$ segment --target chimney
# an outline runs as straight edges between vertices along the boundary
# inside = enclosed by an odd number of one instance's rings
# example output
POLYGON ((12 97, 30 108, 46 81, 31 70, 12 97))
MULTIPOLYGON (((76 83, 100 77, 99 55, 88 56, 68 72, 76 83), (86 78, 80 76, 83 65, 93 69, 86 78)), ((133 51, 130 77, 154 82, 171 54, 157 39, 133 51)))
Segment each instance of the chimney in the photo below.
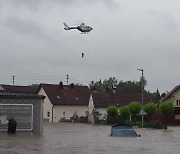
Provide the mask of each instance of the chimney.
POLYGON ((166 93, 162 93, 161 96, 161 98, 164 98, 166 95, 166 93))
POLYGON ((60 80, 59 85, 60 89, 63 89, 63 82, 61 81, 60 80))
POLYGON ((70 86, 71 89, 74 89, 75 86, 74 83, 71 83, 70 86))

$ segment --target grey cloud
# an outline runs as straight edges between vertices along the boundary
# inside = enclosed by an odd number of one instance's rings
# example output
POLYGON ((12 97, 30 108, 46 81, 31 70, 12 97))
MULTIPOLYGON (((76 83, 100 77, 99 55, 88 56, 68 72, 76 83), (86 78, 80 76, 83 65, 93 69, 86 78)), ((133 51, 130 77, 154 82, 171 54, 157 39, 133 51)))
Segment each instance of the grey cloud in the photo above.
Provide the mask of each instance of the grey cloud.
POLYGON ((15 32, 22 35, 30 35, 36 37, 34 36, 38 36, 42 34, 41 31, 40 27, 35 24, 32 23, 34 22, 27 19, 26 21, 25 21, 19 18, 15 17, 8 17, 10 18, 6 19, 4 23, 6 27, 15 32))
POLYGON ((25 7, 32 9, 33 11, 37 10, 38 7, 41 3, 46 1, 47 2, 46 0, 5 0, 7 1, 2 4, 7 5, 12 5, 16 8, 25 7))
POLYGON ((173 14, 159 11, 155 10, 148 10, 147 13, 163 24, 161 25, 165 25, 163 26, 168 29, 173 31, 177 30, 177 23, 173 14))
MULTIPOLYGON (((178 58, 180 57, 179 46, 180 35, 177 33, 178 29, 179 21, 176 15, 179 14, 177 7, 180 2, 171 3, 176 9, 176 11, 167 10, 165 6, 170 5, 165 3, 161 7, 159 0, 151 2, 150 7, 148 1, 128 0, 119 1, 115 0, 45 0, 8 0, 4 1, 0 1, 0 27, 0 43, 1 49, 0 64, 0 68, 4 76, 13 75, 21 75, 34 76, 35 79, 37 75, 45 76, 56 75, 60 75, 65 77, 66 73, 78 80, 87 81, 105 79, 114 76, 119 80, 139 80, 140 74, 136 68, 143 68, 148 84, 147 89, 154 92, 158 87, 161 93, 170 89, 179 81, 180 75, 178 71, 180 64, 178 58), (77 30, 65 31, 62 24, 64 21, 73 26, 75 20, 81 20, 94 28, 92 32, 82 35, 77 30), (80 57, 83 51, 85 54, 84 58, 80 57)), ((33 81, 27 81, 26 84, 31 84, 33 81)), ((20 79, 17 84, 22 84, 20 79)), ((1 80, 2 84, 5 81, 1 80)))

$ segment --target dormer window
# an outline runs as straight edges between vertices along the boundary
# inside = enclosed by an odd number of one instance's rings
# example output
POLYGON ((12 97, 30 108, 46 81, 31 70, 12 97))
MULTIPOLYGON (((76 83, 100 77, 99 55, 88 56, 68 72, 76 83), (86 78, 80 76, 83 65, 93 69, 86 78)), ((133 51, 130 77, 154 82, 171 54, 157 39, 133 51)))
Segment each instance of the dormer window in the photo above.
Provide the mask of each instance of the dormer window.
POLYGON ((57 99, 60 99, 62 97, 58 96, 57 95, 57 99))
POLYGON ((77 97, 75 97, 75 100, 79 100, 79 98, 77 97))

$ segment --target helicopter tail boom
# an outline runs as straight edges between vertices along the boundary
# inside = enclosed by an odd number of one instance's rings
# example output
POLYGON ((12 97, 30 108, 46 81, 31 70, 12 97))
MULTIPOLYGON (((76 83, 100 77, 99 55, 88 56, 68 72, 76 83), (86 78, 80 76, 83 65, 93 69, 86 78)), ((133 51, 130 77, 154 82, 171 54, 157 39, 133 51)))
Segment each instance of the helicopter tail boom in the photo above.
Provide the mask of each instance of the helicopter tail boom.
POLYGON ((77 29, 77 27, 69 27, 66 23, 62 23, 64 24, 64 29, 66 30, 77 29))

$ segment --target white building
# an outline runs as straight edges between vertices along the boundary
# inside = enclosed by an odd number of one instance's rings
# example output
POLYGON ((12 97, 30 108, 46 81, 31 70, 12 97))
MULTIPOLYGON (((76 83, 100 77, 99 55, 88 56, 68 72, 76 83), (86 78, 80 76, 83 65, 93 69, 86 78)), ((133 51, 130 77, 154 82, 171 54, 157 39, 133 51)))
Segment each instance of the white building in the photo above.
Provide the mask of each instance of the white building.
MULTIPOLYGON (((99 115, 98 117, 101 121, 101 119, 106 119, 107 115, 107 114, 106 110, 108 106, 113 105, 120 107, 128 104, 133 101, 137 101, 141 102, 141 94, 124 94, 108 93, 92 92, 91 92, 87 86, 78 86, 73 84, 67 85, 63 85, 60 81, 60 84, 40 84, 39 88, 38 89, 38 93, 39 95, 43 95, 46 97, 44 101, 43 110, 43 116, 44 120, 51 122, 69 121, 74 117, 85 117, 87 118, 89 116, 93 124, 93 117, 88 115, 92 115, 91 113, 95 111, 100 114, 99 115)), ((150 99, 146 97, 144 97, 144 101, 145 103, 149 101, 150 101, 150 99)))
POLYGON ((44 120, 51 122, 58 122, 71 119, 71 117, 87 117, 89 113, 88 110, 88 106, 90 95, 90 91, 88 87, 86 86, 77 86, 73 84, 67 85, 63 85, 61 81, 59 85, 51 84, 40 84, 39 88, 38 89, 38 94, 46 96, 45 100, 44 101, 43 112, 43 116, 44 120))

